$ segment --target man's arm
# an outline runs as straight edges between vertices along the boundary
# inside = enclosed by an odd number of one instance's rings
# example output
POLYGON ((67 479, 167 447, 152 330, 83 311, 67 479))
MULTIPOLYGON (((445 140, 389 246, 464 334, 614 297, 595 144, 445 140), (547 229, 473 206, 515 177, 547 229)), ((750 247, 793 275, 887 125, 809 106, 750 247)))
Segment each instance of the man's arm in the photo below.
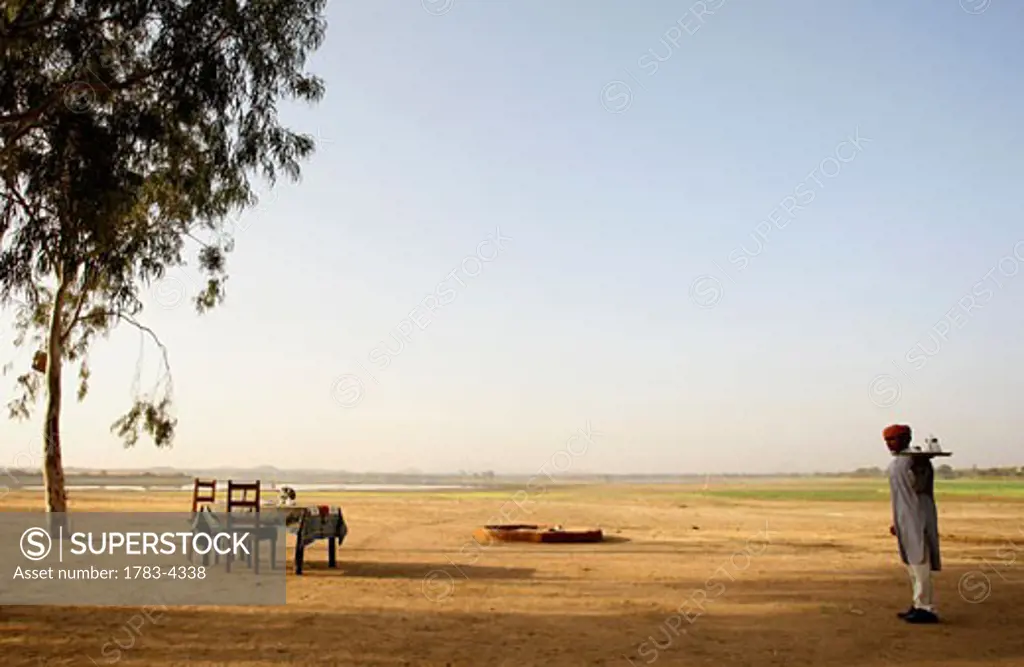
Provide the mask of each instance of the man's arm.
POLYGON ((911 472, 913 476, 913 487, 915 492, 919 495, 931 495, 933 487, 934 471, 931 460, 923 457, 916 458, 911 468, 911 472))

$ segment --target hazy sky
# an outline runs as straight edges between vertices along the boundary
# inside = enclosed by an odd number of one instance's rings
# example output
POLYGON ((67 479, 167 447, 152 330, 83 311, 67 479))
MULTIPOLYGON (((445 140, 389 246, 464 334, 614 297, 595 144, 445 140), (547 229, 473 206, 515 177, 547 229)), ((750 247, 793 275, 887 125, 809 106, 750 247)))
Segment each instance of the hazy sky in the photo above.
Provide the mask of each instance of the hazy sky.
MULTIPOLYGON (((177 297, 196 293, 195 273, 177 271, 152 291, 144 318, 170 346, 180 424, 174 449, 122 448, 107 429, 128 403, 140 336, 128 329, 94 346, 92 393, 83 405, 69 398, 63 426, 66 465, 95 467, 260 465, 378 470, 536 472, 590 422, 593 443, 574 440, 554 465, 580 472, 759 472, 843 469, 887 463, 879 431, 890 422, 910 423, 921 438, 932 432, 955 452, 954 465, 1024 464, 1020 333, 1024 315, 1024 234, 1021 177, 1024 152, 1024 4, 1001 0, 647 2, 448 0, 353 0, 330 3, 328 39, 312 65, 327 81, 327 97, 316 109, 289 109, 284 116, 322 142, 300 185, 286 184, 240 220, 226 305, 200 319, 177 297)), ((30 424, 0 423, 0 465, 24 465, 39 449, 39 419, 30 424)), ((0 330, 1 350, 11 350, 7 321, 0 330)), ((156 349, 146 346, 145 365, 151 375, 156 349)))

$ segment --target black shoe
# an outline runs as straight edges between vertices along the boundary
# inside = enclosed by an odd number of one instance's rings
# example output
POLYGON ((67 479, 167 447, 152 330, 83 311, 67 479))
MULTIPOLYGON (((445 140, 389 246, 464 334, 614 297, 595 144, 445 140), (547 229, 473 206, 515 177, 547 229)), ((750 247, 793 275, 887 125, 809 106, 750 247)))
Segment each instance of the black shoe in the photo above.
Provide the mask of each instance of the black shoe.
POLYGON ((912 624, 934 624, 939 623, 939 618, 935 613, 922 609, 916 609, 908 615, 904 617, 905 621, 912 624))
POLYGON ((911 615, 916 611, 916 607, 911 606, 907 610, 896 613, 899 618, 904 619, 911 615))

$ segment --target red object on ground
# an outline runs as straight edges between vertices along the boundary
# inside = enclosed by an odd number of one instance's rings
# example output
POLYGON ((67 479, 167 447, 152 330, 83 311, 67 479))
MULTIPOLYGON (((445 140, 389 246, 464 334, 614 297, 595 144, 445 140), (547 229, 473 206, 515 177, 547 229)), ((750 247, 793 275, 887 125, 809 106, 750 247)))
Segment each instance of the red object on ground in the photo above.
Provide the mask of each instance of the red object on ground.
POLYGON ((510 542, 556 543, 593 543, 603 541, 603 532, 599 529, 584 529, 566 530, 559 527, 539 525, 513 524, 511 525, 489 525, 474 531, 474 537, 478 543, 484 543, 497 541, 510 542))

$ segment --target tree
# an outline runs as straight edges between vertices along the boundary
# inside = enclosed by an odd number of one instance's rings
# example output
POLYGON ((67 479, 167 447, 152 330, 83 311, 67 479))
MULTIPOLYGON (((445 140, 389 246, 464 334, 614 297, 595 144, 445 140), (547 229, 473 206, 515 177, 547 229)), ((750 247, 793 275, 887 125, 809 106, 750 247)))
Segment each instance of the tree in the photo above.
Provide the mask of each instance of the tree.
POLYGON ((8 0, 0 8, 0 306, 14 311, 17 345, 38 344, 33 370, 16 377, 17 396, 8 405, 12 418, 29 419, 41 388, 45 396, 43 471, 47 512, 67 511, 60 426, 63 364, 78 365, 78 400, 88 392, 90 343, 122 323, 136 328, 155 341, 163 353, 163 373, 155 388, 136 392, 133 403, 111 429, 130 447, 144 430, 159 447, 172 445, 175 426, 167 351, 155 333, 140 321, 142 289, 182 263, 186 242, 195 242, 206 285, 194 304, 199 314, 223 302, 227 255, 233 246, 228 218, 257 203, 250 180, 263 176, 273 185, 281 173, 297 181, 301 162, 315 150, 312 138, 292 131, 278 122, 277 107, 285 99, 316 102, 324 95, 323 81, 305 71, 307 57, 321 45, 325 33, 324 0, 8 0))

